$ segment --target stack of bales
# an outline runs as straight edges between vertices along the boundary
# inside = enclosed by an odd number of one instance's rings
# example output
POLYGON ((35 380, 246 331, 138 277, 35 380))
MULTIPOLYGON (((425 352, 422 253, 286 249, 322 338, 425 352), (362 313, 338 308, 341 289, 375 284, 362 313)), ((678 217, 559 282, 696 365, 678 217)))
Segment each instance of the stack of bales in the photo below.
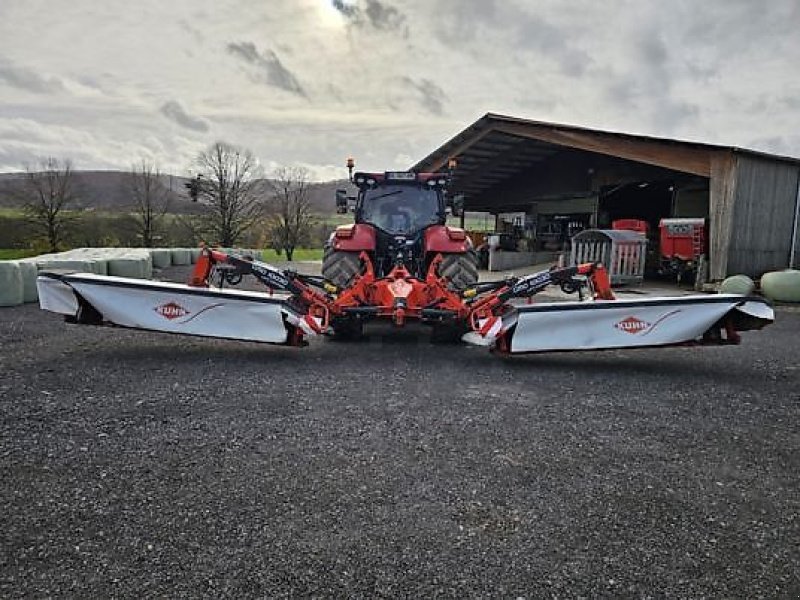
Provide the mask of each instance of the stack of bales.
POLYGON ((154 268, 165 268, 173 264, 180 265, 188 265, 196 261, 200 254, 200 249, 85 248, 81 248, 64 252, 40 255, 35 257, 9 261, 0 261, 0 306, 13 306, 26 302, 34 302, 38 300, 36 281, 38 274, 43 271, 60 272, 78 272, 141 279, 148 279, 152 278, 154 268))
POLYGON ((173 265, 180 266, 194 264, 201 254, 200 248, 80 248, 73 250, 10 261, 0 261, 0 306, 13 306, 26 302, 34 302, 38 300, 36 281, 38 274, 43 271, 58 272, 79 272, 139 279, 150 279, 153 275, 153 269, 162 269, 173 265))

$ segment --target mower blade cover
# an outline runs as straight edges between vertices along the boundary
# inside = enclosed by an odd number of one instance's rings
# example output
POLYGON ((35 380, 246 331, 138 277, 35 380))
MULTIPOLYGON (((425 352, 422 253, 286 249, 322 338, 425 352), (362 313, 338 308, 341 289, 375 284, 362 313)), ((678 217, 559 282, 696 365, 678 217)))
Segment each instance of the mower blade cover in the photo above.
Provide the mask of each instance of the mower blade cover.
MULTIPOLYGON (((704 336, 709 332, 720 328, 723 321, 733 330, 727 334, 735 336, 726 343, 738 343, 738 337, 735 332, 760 328, 774 321, 773 309, 761 298, 719 294, 676 297, 657 297, 633 300, 600 300, 588 302, 560 302, 515 306, 501 317, 503 324, 499 335, 506 334, 506 347, 510 353, 614 349, 665 346, 704 342, 704 336)), ((464 341, 482 345, 491 345, 494 341, 476 336, 474 332, 464 337, 464 341)))
POLYGON ((65 315, 79 323, 116 326, 162 332, 279 344, 287 343, 289 335, 286 322, 304 318, 284 303, 285 297, 269 297, 261 293, 226 289, 200 288, 180 284, 79 273, 75 274, 59 274, 47 273, 39 276, 37 282, 41 309, 65 315))

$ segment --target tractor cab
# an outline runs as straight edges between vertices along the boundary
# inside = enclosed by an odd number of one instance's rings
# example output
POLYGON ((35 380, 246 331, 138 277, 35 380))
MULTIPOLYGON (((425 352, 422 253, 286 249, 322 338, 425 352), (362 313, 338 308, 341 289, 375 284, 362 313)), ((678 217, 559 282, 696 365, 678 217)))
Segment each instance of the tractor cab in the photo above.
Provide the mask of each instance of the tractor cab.
POLYGON ((368 224, 390 235, 412 237, 431 225, 443 225, 446 221, 446 204, 444 191, 447 183, 446 175, 439 174, 418 174, 411 172, 387 172, 382 174, 374 173, 356 173, 353 180, 359 189, 356 205, 356 223, 368 224))
MULTIPOLYGON (((353 159, 348 159, 349 181, 359 189, 355 201, 355 223, 337 227, 325 247, 322 272, 324 278, 337 288, 344 289, 351 285, 357 276, 368 270, 378 277, 396 276, 402 272, 403 276, 423 280, 431 273, 447 278, 453 289, 465 289, 477 281, 477 260, 470 241, 461 229, 447 226, 448 208, 457 216, 464 206, 460 202, 448 199, 446 192, 450 179, 449 173, 418 173, 411 171, 390 171, 378 173, 360 172, 353 173, 353 159)), ((345 206, 344 194, 337 194, 337 208, 345 206)))

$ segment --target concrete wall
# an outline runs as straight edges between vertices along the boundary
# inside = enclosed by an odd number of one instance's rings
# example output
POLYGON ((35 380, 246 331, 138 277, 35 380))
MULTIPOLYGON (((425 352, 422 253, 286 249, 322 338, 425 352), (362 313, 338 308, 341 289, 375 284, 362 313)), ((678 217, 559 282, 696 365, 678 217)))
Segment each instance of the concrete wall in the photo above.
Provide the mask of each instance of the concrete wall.
POLYGON ((535 253, 531 252, 515 252, 496 250, 490 250, 489 255, 489 262, 488 271, 500 271, 518 268, 535 264, 535 253))

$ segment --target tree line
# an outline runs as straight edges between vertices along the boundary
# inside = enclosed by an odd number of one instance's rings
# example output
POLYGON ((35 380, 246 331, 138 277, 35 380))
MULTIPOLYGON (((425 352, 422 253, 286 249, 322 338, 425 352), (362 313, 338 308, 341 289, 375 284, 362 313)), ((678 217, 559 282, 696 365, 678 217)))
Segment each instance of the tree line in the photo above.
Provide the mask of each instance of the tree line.
MULTIPOLYGON (((295 249, 308 243, 314 224, 309 195, 310 177, 308 170, 302 167, 277 167, 267 180, 258 162, 250 151, 230 144, 218 142, 201 152, 196 159, 197 174, 186 183, 190 197, 206 209, 197 217, 185 219, 184 225, 191 229, 195 238, 211 245, 234 248, 254 227, 264 231, 270 247, 279 252, 285 252, 287 260, 292 260, 295 249)), ((80 212, 75 209, 80 197, 75 184, 75 175, 71 162, 50 157, 26 168, 22 202, 24 212, 38 236, 46 241, 49 251, 55 252, 63 248, 70 223, 80 217, 80 212)), ((143 160, 132 168, 127 177, 126 186, 132 201, 132 214, 137 236, 145 247, 155 246, 163 231, 170 206, 170 192, 164 184, 160 170, 154 162, 143 160)))

